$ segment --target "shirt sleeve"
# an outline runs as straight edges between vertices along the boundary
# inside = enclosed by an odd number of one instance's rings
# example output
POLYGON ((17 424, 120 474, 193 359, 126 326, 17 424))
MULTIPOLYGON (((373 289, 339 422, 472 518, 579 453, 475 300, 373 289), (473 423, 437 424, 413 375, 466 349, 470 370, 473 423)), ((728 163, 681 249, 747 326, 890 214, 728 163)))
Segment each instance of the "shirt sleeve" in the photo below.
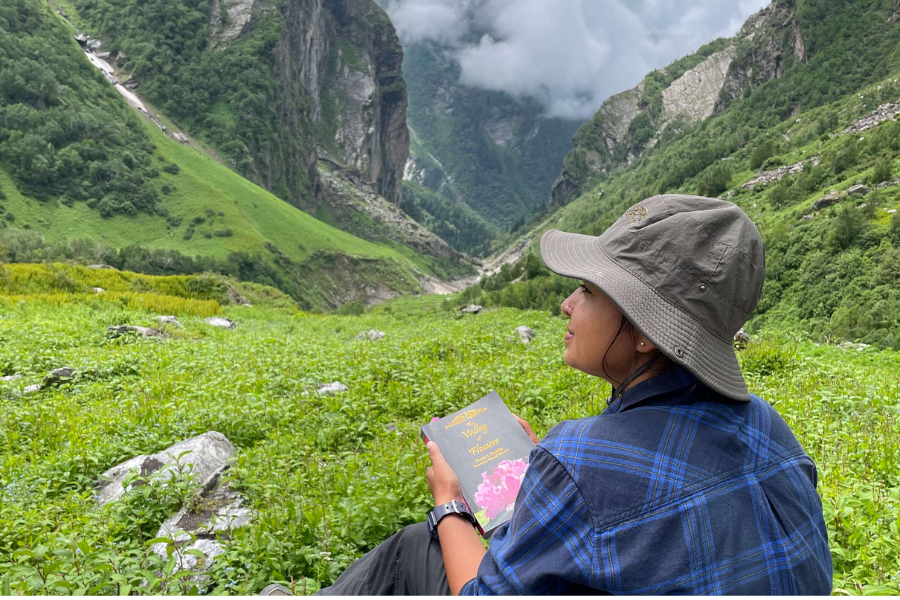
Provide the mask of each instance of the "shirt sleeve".
POLYGON ((477 576, 462 587, 458 595, 520 595, 569 594, 597 587, 592 579, 596 572, 592 530, 592 519, 578 485, 554 455, 538 446, 532 453, 531 461, 518 494, 512 519, 494 532, 488 552, 480 564, 477 576))

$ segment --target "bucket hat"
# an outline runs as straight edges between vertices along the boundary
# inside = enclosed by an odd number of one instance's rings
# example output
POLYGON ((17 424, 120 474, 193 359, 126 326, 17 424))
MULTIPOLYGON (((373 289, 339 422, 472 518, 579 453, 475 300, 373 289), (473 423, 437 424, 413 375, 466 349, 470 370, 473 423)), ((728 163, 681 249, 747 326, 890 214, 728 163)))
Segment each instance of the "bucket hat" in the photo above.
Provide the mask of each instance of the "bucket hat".
POLYGON ((644 200, 631 207, 599 237, 549 230, 542 237, 540 247, 542 258, 549 269, 559 275, 586 280, 604 292, 631 323, 671 360, 687 369, 716 392, 736 400, 750 400, 749 394, 733 347, 733 338, 755 308, 760 297, 765 273, 764 244, 755 224, 737 205, 727 201, 687 195, 659 195, 644 200))

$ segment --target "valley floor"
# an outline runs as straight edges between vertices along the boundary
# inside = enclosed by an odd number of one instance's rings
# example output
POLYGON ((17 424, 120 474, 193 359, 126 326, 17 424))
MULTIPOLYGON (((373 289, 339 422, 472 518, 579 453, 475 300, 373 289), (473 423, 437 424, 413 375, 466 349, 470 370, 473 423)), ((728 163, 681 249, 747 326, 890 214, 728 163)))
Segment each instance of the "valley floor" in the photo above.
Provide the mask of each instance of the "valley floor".
MULTIPOLYGON (((294 581, 299 593, 330 583, 350 562, 405 525, 424 519, 431 501, 423 475, 429 463, 417 427, 494 390, 542 436, 558 421, 590 416, 604 410, 608 386, 567 367, 562 360, 565 322, 544 312, 501 309, 461 316, 454 301, 435 296, 389 302, 360 317, 312 316, 289 309, 235 307, 223 309, 237 328, 220 330, 189 314, 176 315, 183 326, 159 325, 152 313, 97 296, 0 299, 0 376, 23 374, 0 388, 0 574, 2 593, 112 593, 138 590, 149 574, 150 593, 188 592, 190 578, 176 575, 172 560, 155 563, 149 546, 163 520, 176 511, 190 490, 182 485, 137 487, 125 499, 97 509, 94 501, 96 478, 108 468, 136 455, 156 453, 176 442, 211 430, 224 434, 237 448, 232 484, 255 514, 250 524, 236 531, 199 585, 204 593, 253 594, 271 581, 294 581), (124 324, 163 328, 169 338, 111 337, 106 327, 124 324), (47 372, 67 365, 77 370, 71 381, 23 396, 24 387, 40 383, 47 372), (513 330, 523 324, 538 334, 528 346, 515 341, 513 330), (332 396, 316 394, 320 385, 339 381, 349 390, 332 396), (375 342, 355 337, 373 328, 387 335, 375 342)), ((900 356, 897 352, 815 345, 771 330, 739 353, 752 391, 768 400, 785 418, 816 463, 834 557, 836 594, 900 593, 900 466, 900 356)))

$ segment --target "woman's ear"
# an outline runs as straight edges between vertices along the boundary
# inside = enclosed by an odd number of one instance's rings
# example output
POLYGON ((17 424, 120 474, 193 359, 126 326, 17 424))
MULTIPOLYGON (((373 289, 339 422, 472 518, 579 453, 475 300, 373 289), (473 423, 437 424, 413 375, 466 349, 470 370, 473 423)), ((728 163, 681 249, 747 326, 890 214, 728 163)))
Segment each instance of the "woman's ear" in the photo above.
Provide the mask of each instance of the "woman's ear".
POLYGON ((636 331, 637 334, 635 339, 636 345, 636 350, 641 353, 646 353, 657 350, 656 344, 654 344, 641 333, 636 331))

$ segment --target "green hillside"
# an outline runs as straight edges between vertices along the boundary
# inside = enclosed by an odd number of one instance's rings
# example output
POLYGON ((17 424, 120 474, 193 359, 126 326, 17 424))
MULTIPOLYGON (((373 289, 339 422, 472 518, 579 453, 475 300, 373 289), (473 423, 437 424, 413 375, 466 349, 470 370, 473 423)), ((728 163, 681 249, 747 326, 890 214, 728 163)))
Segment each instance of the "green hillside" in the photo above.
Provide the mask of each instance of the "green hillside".
MULTIPOLYGON (((806 60, 767 82, 751 82, 739 97, 715 115, 679 133, 663 137, 659 144, 609 176, 595 175, 578 197, 533 233, 536 240, 543 229, 554 228, 598 235, 632 204, 657 193, 678 192, 727 197, 743 208, 759 225, 767 247, 767 277, 760 304, 750 324, 753 330, 768 324, 823 340, 848 339, 897 349, 900 345, 900 188, 894 180, 900 157, 900 123, 892 121, 900 95, 900 31, 892 20, 896 3, 876 0, 849 4, 827 0, 776 1, 776 13, 796 20, 806 44, 806 60), (797 164, 809 160, 781 180, 743 188, 759 171, 797 164), (888 120, 864 132, 843 130, 882 105, 888 120), (861 194, 846 194, 855 184, 866 184, 861 194), (814 207, 827 194, 835 199, 814 207)), ((467 291, 461 300, 559 310, 559 301, 571 290, 571 282, 551 276, 533 253, 517 265, 467 291)), ((754 63, 750 52, 731 68, 746 72, 754 63)))
POLYGON ((306 309, 324 309, 348 301, 367 301, 366 287, 385 286, 396 292, 418 292, 420 274, 443 276, 468 272, 466 267, 447 260, 420 256, 405 247, 374 244, 349 235, 293 207, 213 160, 193 145, 182 145, 169 138, 150 120, 132 110, 85 58, 67 26, 38 0, 14 0, 0 8, 0 80, 5 81, 0 98, 0 260, 17 261, 72 259, 88 262, 112 262, 110 251, 139 246, 148 259, 120 258, 121 266, 157 273, 199 272, 207 268, 276 286, 291 294, 306 309))

